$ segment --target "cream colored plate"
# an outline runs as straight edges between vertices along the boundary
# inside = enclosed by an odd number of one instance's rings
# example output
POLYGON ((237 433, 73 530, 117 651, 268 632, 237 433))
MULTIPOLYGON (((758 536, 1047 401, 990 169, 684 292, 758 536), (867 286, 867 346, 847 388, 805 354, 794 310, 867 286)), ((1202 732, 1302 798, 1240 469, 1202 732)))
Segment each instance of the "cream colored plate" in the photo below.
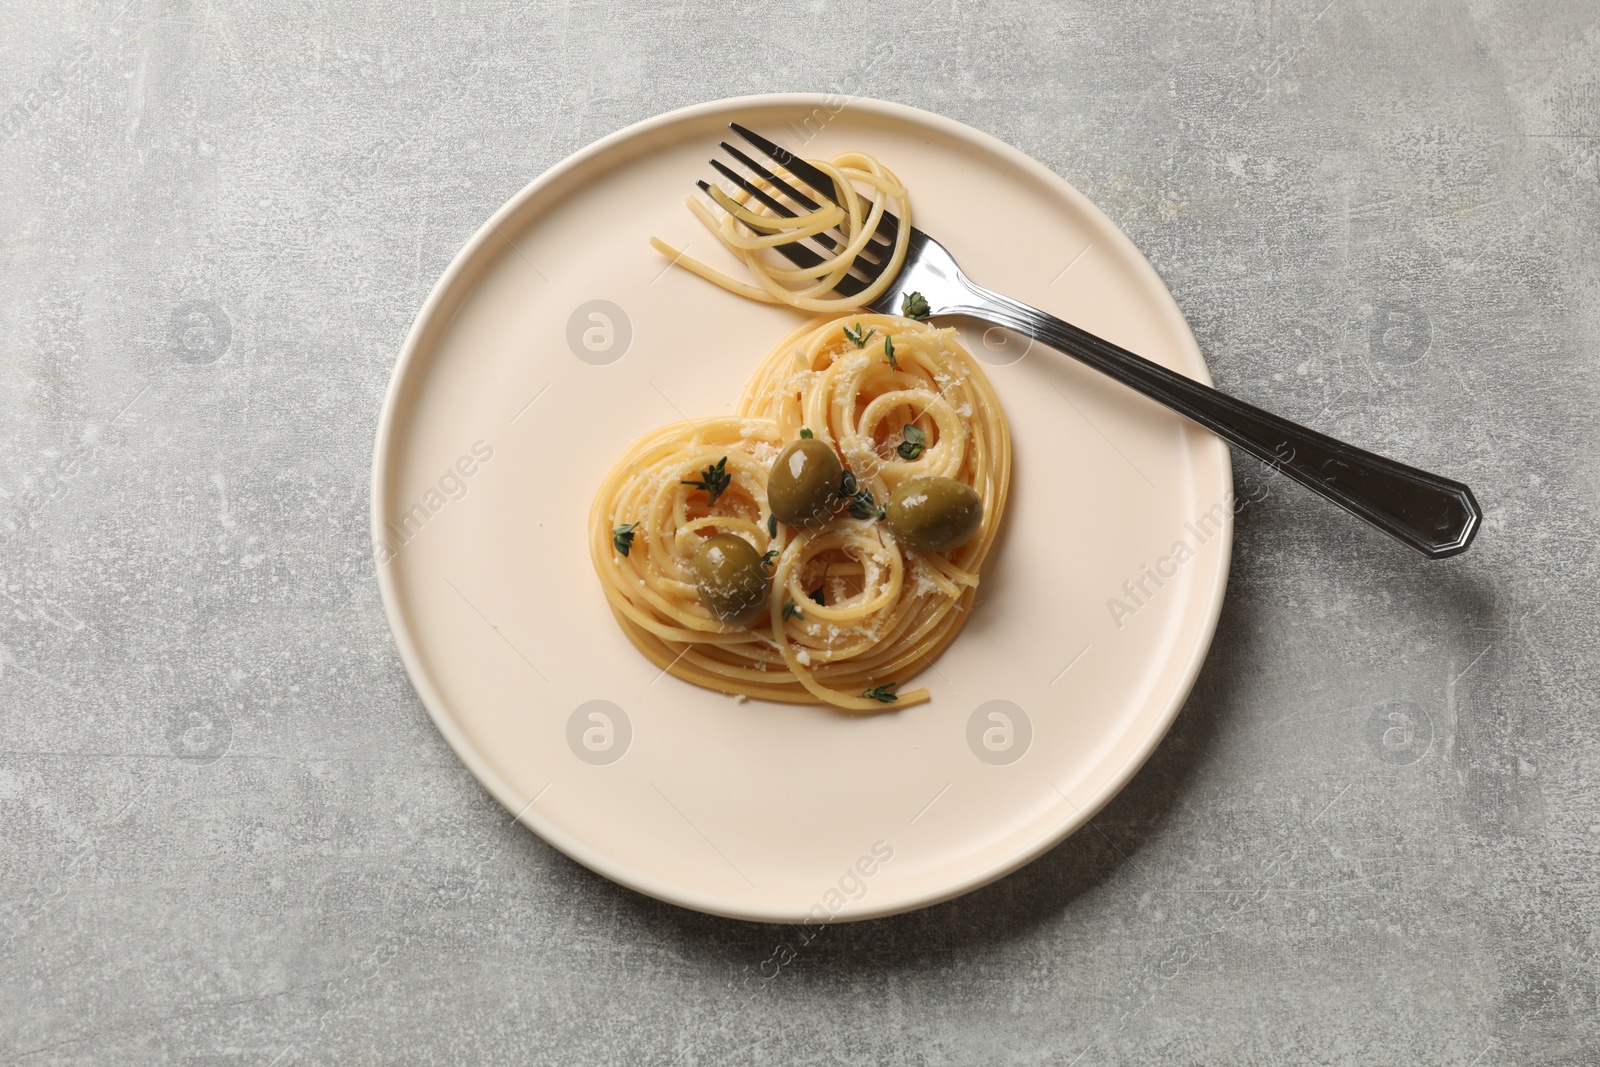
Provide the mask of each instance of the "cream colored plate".
POLYGON ((585 524, 593 488, 628 441, 663 422, 728 412, 758 359, 797 322, 796 313, 742 301, 666 264, 646 243, 652 234, 718 263, 717 249, 682 204, 734 119, 812 157, 861 148, 890 166, 911 190, 918 225, 944 242, 971 276, 1203 381, 1209 374, 1183 317, 1151 266, 1105 216, 1058 176, 996 139, 945 118, 890 103, 798 95, 726 100, 660 116, 597 142, 536 179, 486 223, 435 285, 406 342, 381 416, 374 467, 373 514, 382 596, 404 665, 443 736, 494 797, 549 843, 608 878, 683 907, 755 921, 853 920, 916 909, 969 891, 1024 865, 1072 832, 1119 790, 1159 742, 1187 695, 1206 652, 1223 598, 1232 539, 1229 451, 1220 441, 1058 353, 964 324, 969 346, 986 361, 1014 431, 1015 469, 1009 510, 968 627, 923 678, 933 703, 865 719, 821 709, 736 701, 665 676, 632 648, 612 619, 587 558, 585 524))

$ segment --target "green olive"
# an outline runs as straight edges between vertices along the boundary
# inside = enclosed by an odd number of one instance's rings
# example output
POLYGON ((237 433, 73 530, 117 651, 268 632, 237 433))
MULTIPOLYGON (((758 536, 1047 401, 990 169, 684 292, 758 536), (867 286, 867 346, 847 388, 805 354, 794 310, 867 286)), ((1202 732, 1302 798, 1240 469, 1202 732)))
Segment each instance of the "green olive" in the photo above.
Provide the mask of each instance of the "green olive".
POLYGON ((799 526, 827 519, 836 503, 843 472, 842 464, 832 448, 820 439, 802 438, 789 445, 777 458, 768 475, 767 493, 770 512, 785 524, 799 526))
POLYGON ((887 502, 885 521, 900 542, 929 551, 945 552, 963 545, 978 532, 982 521, 982 502, 975 490, 961 482, 945 477, 918 477, 903 482, 892 492, 887 502))
POLYGON ((717 534, 706 539, 696 550, 692 563, 697 588, 705 605, 720 621, 736 625, 747 625, 760 618, 768 603, 769 579, 760 554, 746 540, 731 534, 717 534))

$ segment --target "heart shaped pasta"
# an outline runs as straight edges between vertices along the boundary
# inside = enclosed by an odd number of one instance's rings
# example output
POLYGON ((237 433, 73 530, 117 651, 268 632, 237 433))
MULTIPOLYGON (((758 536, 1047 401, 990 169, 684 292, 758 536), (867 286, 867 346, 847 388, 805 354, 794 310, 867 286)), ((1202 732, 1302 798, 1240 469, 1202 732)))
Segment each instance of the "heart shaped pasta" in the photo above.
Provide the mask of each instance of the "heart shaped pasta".
POLYGON ((784 339, 763 361, 741 395, 736 415, 661 427, 626 448, 596 492, 590 516, 591 557, 611 608, 627 636, 650 660, 682 680, 724 693, 792 703, 828 704, 855 713, 929 700, 927 688, 897 693, 897 687, 926 667, 959 633, 975 596, 980 570, 1003 516, 1010 475, 1010 437, 1003 411, 984 372, 951 330, 896 316, 863 315, 811 321, 784 339), (767 504, 768 473, 782 450, 806 433, 835 450, 845 470, 837 505, 802 528, 778 523, 767 504), (767 607, 752 624, 729 625, 708 606, 693 569, 697 548, 718 533, 740 536, 762 555, 767 607), (945 553, 915 547, 886 520, 885 503, 906 509, 912 479, 951 479, 975 493, 982 506, 976 534, 945 553))

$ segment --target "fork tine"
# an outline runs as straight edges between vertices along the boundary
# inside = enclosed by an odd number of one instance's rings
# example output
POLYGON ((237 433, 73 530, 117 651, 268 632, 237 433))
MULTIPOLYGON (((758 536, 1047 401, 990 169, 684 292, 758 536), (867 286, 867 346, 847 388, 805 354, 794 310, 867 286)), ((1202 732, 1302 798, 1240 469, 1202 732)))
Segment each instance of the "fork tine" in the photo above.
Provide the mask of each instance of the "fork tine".
MULTIPOLYGON (((775 175, 769 170, 733 145, 723 140, 720 146, 754 173, 771 183, 783 193, 805 209, 813 212, 820 209, 820 205, 775 175)), ((833 187, 831 181, 828 186, 828 196, 831 200, 833 187)))
MULTIPOLYGON (((796 216, 797 212, 770 195, 719 160, 713 158, 710 163, 723 177, 730 181, 765 205, 775 213, 784 217, 792 218, 796 216)), ((811 238, 831 251, 838 249, 837 243, 825 233, 813 234, 811 238)))
POLYGON ((730 122, 730 128, 757 149, 809 185, 820 194, 837 203, 838 192, 831 178, 826 174, 782 147, 739 124, 730 122))
POLYGON ((728 166, 717 159, 713 159, 709 162, 721 175, 760 201, 777 214, 789 218, 795 217, 798 213, 772 196, 728 166))
MULTIPOLYGON (((730 127, 741 137, 821 195, 837 203, 838 193, 833 181, 828 175, 782 147, 737 123, 729 123, 730 127)), ((900 222, 897 216, 886 210, 882 214, 876 233, 892 243, 897 235, 900 222)))
MULTIPOLYGON (((781 216, 792 218, 798 213, 717 159, 713 159, 709 162, 722 176, 747 192, 781 216)), ((840 244, 826 233, 817 233, 805 238, 816 243, 831 252, 837 252, 840 244)), ((893 248, 869 242, 867 248, 873 251, 881 261, 893 248)), ((871 271, 862 271, 870 277, 871 271)), ((866 260, 870 265, 873 260, 866 260)))
MULTIPOLYGON (((816 203, 794 187, 724 140, 721 147, 732 157, 747 166, 752 174, 769 182, 784 195, 810 211, 818 210, 816 203)), ((869 240, 866 247, 880 259, 887 259, 894 247, 894 240, 869 240)), ((741 182, 741 187, 755 191, 747 182, 741 182)), ((712 166, 718 166, 718 170, 722 170, 716 160, 712 160, 712 166)), ((762 203, 772 203, 767 197, 762 197, 762 203)), ((789 211, 789 218, 794 218, 794 211, 789 211)), ((828 247, 835 248, 835 244, 828 247)))
MULTIPOLYGON (((788 242, 777 247, 777 249, 798 266, 804 268, 813 267, 823 262, 823 258, 812 250, 796 242, 788 242)), ((710 198, 711 186, 705 181, 701 180, 695 184, 710 198)), ((715 199, 711 198, 713 206, 720 210, 725 210, 715 199)))
MULTIPOLYGON (((844 296, 854 296, 873 283, 882 272, 892 253, 901 220, 885 210, 880 216, 879 224, 850 265, 850 270, 834 284, 834 290, 844 296)), ((824 199, 836 202, 838 191, 836 185, 824 172, 737 123, 729 123, 732 129, 824 199)), ((821 205, 734 145, 724 141, 719 145, 752 173, 805 210, 818 211, 821 205)), ((714 158, 710 163, 719 174, 778 215, 791 218, 800 213, 714 158)), ((780 254, 802 269, 809 269, 822 263, 824 258, 798 240, 771 246, 780 254)), ((835 253, 841 247, 838 241, 823 232, 806 238, 835 253)), ((702 180, 698 187, 709 196, 712 188, 702 180)))
MULTIPOLYGON (((809 211, 818 211, 818 204, 784 180, 724 140, 722 146, 732 157, 750 168, 750 172, 763 179, 780 192, 809 211)), ((893 242, 885 242, 868 238, 866 248, 862 248, 862 256, 855 256, 862 271, 870 274, 867 264, 874 264, 874 259, 885 261, 894 250, 893 242), (865 253, 872 253, 873 259, 867 259, 866 264, 860 262, 865 253)), ((882 234, 883 229, 881 225, 873 234, 882 234)), ((790 211, 789 217, 794 219, 794 211, 790 211)), ((712 166, 718 165, 713 159, 712 166)), ((837 248, 836 244, 828 248, 837 248)))
MULTIPOLYGON (((823 257, 799 242, 788 242, 774 246, 774 250, 802 269, 809 269, 823 262, 823 257)), ((835 290, 845 296, 852 296, 866 288, 872 278, 871 271, 862 271, 869 276, 865 281, 848 273, 835 284, 835 290)), ((777 201, 771 205, 780 213, 792 218, 795 213, 777 201)), ((744 181, 713 159, 713 165, 737 182, 744 181)), ((696 183, 698 187, 709 196, 711 186, 703 180, 696 183)), ((722 206, 713 201, 713 205, 720 210, 722 206)))
MULTIPOLYGON (((852 296, 874 280, 889 257, 892 247, 869 240, 852 262, 850 269, 860 275, 864 282, 847 275, 834 287, 843 294, 852 296)), ((721 146, 746 165, 755 174, 771 183, 776 188, 810 210, 817 210, 817 205, 760 164, 724 141, 721 146)), ((742 188, 749 190, 786 217, 793 217, 798 213, 761 192, 717 160, 711 160, 712 164, 719 172, 731 178, 742 188)), ((796 242, 775 246, 777 250, 803 268, 814 266, 815 262, 801 262, 789 253, 791 248, 806 252, 808 260, 813 253, 796 242)), ((828 250, 837 252, 840 244, 821 232, 810 237, 828 250)))

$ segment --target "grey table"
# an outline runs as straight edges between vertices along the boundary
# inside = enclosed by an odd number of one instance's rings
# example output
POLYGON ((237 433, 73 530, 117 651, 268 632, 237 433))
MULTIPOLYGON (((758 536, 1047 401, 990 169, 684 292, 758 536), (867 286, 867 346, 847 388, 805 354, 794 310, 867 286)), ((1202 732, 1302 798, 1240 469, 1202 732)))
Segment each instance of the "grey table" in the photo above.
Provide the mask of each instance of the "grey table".
POLYGON ((3 294, 0 303, 0 1063, 593 1063, 1572 1064, 1600 1062, 1600 731, 1595 722, 1600 281, 1600 10, 1592 3, 1390 5, 1355 0, 1171 4, 893 3, 790 23, 764 7, 471 4, 16 0, 3 13, 3 294), (1250 462, 1227 602, 1208 664, 1174 731, 1132 785, 1086 829, 1019 874, 952 904, 816 936, 687 914, 604 882, 510 823, 438 738, 397 662, 367 563, 367 483, 375 416, 403 333, 440 270, 485 217, 539 171, 591 140, 662 110, 716 97, 797 87, 882 97, 938 111, 993 133, 1044 161, 1102 205, 1152 259, 1190 319, 1221 385, 1263 406, 1474 485, 1488 518, 1471 553, 1431 565, 1250 462))

